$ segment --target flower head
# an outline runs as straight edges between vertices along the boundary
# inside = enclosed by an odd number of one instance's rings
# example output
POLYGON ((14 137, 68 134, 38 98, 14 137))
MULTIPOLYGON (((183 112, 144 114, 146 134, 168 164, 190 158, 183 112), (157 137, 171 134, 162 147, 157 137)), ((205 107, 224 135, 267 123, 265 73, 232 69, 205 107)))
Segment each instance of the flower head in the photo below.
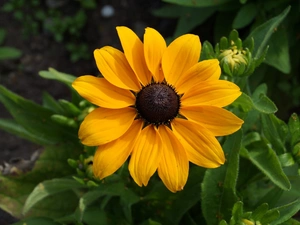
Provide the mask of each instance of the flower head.
POLYGON ((190 34, 182 35, 167 46, 162 36, 155 30, 151 28, 146 28, 143 43, 132 30, 126 27, 116 27, 124 52, 108 46, 95 50, 94 54, 97 66, 104 78, 86 75, 78 78, 74 81, 73 86, 81 96, 99 107, 93 111, 85 118, 80 127, 79 136, 83 144, 91 146, 99 146, 94 156, 93 171, 95 176, 102 179, 114 173, 130 156, 129 169, 131 176, 139 186, 147 185, 150 178, 157 170, 159 176, 168 189, 173 192, 183 189, 188 177, 189 162, 208 168, 217 168, 225 162, 224 154, 220 145, 215 137, 230 134, 240 129, 243 121, 230 112, 222 108, 232 103, 241 93, 239 88, 233 83, 219 79, 221 71, 218 60, 214 59, 198 62, 201 50, 201 44, 198 36, 190 34))

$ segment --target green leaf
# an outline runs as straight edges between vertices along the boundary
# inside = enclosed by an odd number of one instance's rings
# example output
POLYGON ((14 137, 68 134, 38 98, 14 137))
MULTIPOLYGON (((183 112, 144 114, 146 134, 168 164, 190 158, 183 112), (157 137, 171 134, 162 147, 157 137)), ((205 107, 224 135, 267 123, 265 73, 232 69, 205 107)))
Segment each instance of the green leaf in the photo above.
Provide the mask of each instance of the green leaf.
POLYGON ((287 15, 290 10, 291 6, 288 6, 281 14, 269 20, 263 24, 255 28, 249 35, 246 39, 246 41, 253 37, 255 45, 252 54, 255 59, 258 59, 263 53, 268 44, 270 38, 273 33, 275 28, 278 27, 278 26, 287 15))
POLYGON ((288 74, 291 72, 291 65, 289 51, 288 35, 286 29, 279 27, 273 34, 270 39, 269 42, 269 46, 270 46, 264 62, 269 65, 272 66, 277 69, 283 73, 288 74))
POLYGON ((49 71, 41 71, 40 70, 39 75, 44 78, 49 79, 57 80, 68 85, 68 86, 72 86, 71 85, 76 78, 75 76, 63 73, 56 70, 52 68, 49 68, 49 71))
POLYGON ((280 216, 280 212, 277 210, 269 210, 269 212, 268 210, 260 220, 261 224, 269 224, 274 221, 280 216))
POLYGON ((248 157, 252 163, 258 167, 272 182, 280 188, 284 190, 289 190, 291 187, 289 180, 283 171, 280 163, 278 158, 277 157, 275 152, 266 144, 262 141, 259 142, 257 142, 253 143, 247 147, 248 152, 247 150, 248 157))
POLYGON ((250 3, 242 6, 237 13, 235 18, 234 19, 232 26, 235 29, 239 29, 244 27, 250 24, 254 19, 256 17, 257 11, 256 5, 254 3, 250 3))
POLYGON ((164 214, 166 218, 165 224, 179 224, 182 218, 187 215, 189 210, 196 204, 200 201, 200 195, 201 185, 202 179, 204 175, 205 169, 197 166, 191 166, 189 173, 189 177, 187 183, 182 191, 175 193, 171 193, 161 182, 157 183, 151 191, 147 195, 142 198, 145 200, 152 200, 162 202, 166 202, 173 207, 167 207, 164 214))
POLYGON ((0 119, 0 129, 1 129, 7 132, 22 138, 34 143, 42 145, 49 145, 57 143, 55 142, 54 142, 43 136, 39 136, 32 133, 27 130, 22 126, 15 121, 10 119, 0 119))
POLYGON ((225 142, 223 148, 227 159, 225 164, 219 168, 215 169, 210 169, 206 171, 203 181, 202 186, 202 191, 201 195, 202 199, 201 203, 202 207, 203 215, 207 223, 212 225, 218 223, 221 217, 222 218, 228 221, 232 215, 228 209, 233 208, 234 204, 237 200, 236 189, 236 184, 238 175, 239 163, 239 151, 241 146, 242 132, 243 131, 239 131, 234 134, 229 136, 225 142))
POLYGON ((164 212, 166 213, 166 217, 170 223, 171 224, 179 224, 180 221, 184 214, 197 203, 200 199, 200 193, 199 195, 201 188, 200 183, 198 183, 191 186, 186 186, 184 191, 179 192, 176 196, 176 200, 172 203, 172 207, 164 212))
POLYGON ((243 93, 242 94, 242 95, 237 98, 232 104, 233 106, 237 106, 241 108, 244 112, 248 112, 253 108, 253 104, 252 100, 247 94, 243 93))
POLYGON ((234 1, 232 0, 221 0, 217 1, 213 0, 162 0, 165 2, 186 6, 197 7, 204 7, 217 6, 222 5, 231 1, 234 1))
POLYGON ((19 58, 22 54, 22 52, 18 49, 11 47, 0 47, 0 60, 6 60, 19 58))
POLYGON ((299 221, 295 219, 292 218, 280 224, 281 225, 300 225, 300 221, 299 221))
POLYGON ((252 215, 251 219, 253 219, 255 221, 259 221, 265 214, 267 212, 269 207, 267 203, 263 203, 263 204, 257 207, 252 213, 252 215))
POLYGON ((270 210, 273 211, 278 210, 280 213, 280 217, 271 223, 271 225, 275 225, 280 224, 288 220, 297 213, 300 209, 300 199, 298 199, 294 201, 282 206, 275 208, 270 210))
POLYGON ((284 191, 276 186, 275 186, 271 188, 265 195, 260 197, 258 202, 257 205, 263 204, 263 203, 267 202, 270 208, 271 208, 278 204, 277 203, 280 198, 284 192, 284 191))
POLYGON ((28 218, 16 223, 15 223, 11 225, 59 225, 62 224, 54 221, 54 220, 47 218, 39 217, 35 217, 33 218, 28 218))
POLYGON ((279 119, 273 114, 262 114, 261 117, 262 125, 262 129, 265 136, 272 145, 272 149, 274 149, 278 154, 282 154, 286 152, 285 145, 285 141, 287 136, 288 130, 288 129, 287 125, 283 121, 279 119))
POLYGON ((1 28, 0 29, 0 45, 2 45, 5 39, 6 35, 6 33, 7 33, 5 29, 1 28))
POLYGON ((116 183, 105 183, 100 185, 100 186, 93 190, 88 192, 81 197, 79 203, 80 217, 80 221, 84 216, 84 214, 87 208, 94 202, 99 198, 103 196, 119 196, 120 198, 120 203, 123 207, 124 213, 128 220, 132 222, 131 213, 131 206, 139 201, 140 201, 140 199, 132 190, 128 189, 126 189, 124 184, 122 182, 118 182, 116 183))
POLYGON ((247 133, 243 138, 242 142, 243 146, 246 146, 254 142, 260 141, 261 139, 261 137, 259 133, 257 132, 249 132, 251 133, 247 133))
POLYGON ((263 113, 267 114, 271 114, 277 112, 278 110, 276 106, 273 101, 270 100, 267 96, 262 94, 259 98, 258 100, 253 101, 254 105, 254 108, 260 112, 263 113))
POLYGON ((45 198, 52 195, 69 190, 75 189, 78 188, 82 188, 86 186, 84 185, 83 185, 72 179, 65 179, 62 178, 58 179, 54 179, 45 181, 39 184, 35 188, 28 197, 26 201, 23 209, 23 213, 25 214, 36 204, 45 198))
POLYGON ((233 219, 235 222, 240 221, 241 217, 242 219, 243 213, 243 202, 239 201, 235 203, 232 210, 232 216, 231 220, 233 219))
POLYGON ((4 87, 0 85, 0 100, 11 114, 14 118, 16 122, 22 126, 38 140, 47 138, 49 142, 56 143, 68 140, 77 141, 77 132, 63 127, 56 124, 51 120, 51 116, 53 112, 29 100, 25 99, 20 96, 15 94, 4 87))
POLYGON ((284 167, 288 167, 294 165, 295 163, 293 156, 291 153, 285 153, 278 156, 278 157, 282 166, 284 167))
POLYGON ((90 208, 86 210, 84 215, 83 220, 84 224, 93 225, 99 225, 99 224, 103 225, 107 225, 109 224, 108 222, 107 215, 106 211, 102 210, 99 210, 99 207, 90 207, 90 208))
POLYGON ((176 18, 181 16, 182 14, 182 8, 186 8, 181 6, 175 5, 166 5, 152 11, 150 12, 155 16, 159 17, 172 18, 176 18))
MULTIPOLYGON (((18 218, 23 217, 22 211, 25 201, 28 196, 36 186, 38 184, 43 181, 55 178, 68 176, 74 173, 74 170, 66 163, 68 158, 78 158, 82 150, 80 145, 76 143, 68 143, 64 144, 60 144, 53 146, 46 147, 41 154, 39 158, 35 163, 33 170, 27 173, 16 176, 0 176, 0 208, 8 212, 12 215, 18 218)), ((52 198, 48 199, 44 204, 44 200, 30 211, 30 216, 41 216, 54 217, 58 215, 60 216, 64 213, 63 209, 74 210, 72 203, 74 203, 74 199, 67 200, 62 197, 74 197, 73 192, 68 195, 64 195, 57 197, 60 199, 52 198), (52 204, 49 203, 52 199, 52 204)))
POLYGON ((257 87, 252 96, 252 98, 253 104, 255 109, 262 113, 269 114, 275 113, 278 110, 276 106, 266 95, 267 91, 267 87, 266 84, 262 84, 257 87))
POLYGON ((228 225, 226 221, 225 220, 221 220, 219 223, 219 225, 228 225))
POLYGON ((298 115, 295 113, 294 113, 290 116, 289 120, 288 125, 291 137, 291 145, 293 146, 299 142, 300 142, 300 123, 298 115))
POLYGON ((212 8, 204 8, 206 9, 199 8, 187 7, 176 5, 167 5, 151 12, 156 16, 171 18, 179 18, 173 37, 175 38, 181 35, 191 31, 192 29, 201 24, 216 11, 212 8))
POLYGON ((201 8, 181 7, 182 8, 182 13, 179 19, 173 36, 176 38, 177 37, 181 35, 189 32, 196 27, 201 24, 212 15, 215 11, 215 9, 211 8, 207 8, 203 9, 201 8))
POLYGON ((214 49, 211 43, 207 41, 204 41, 202 47, 201 56, 200 54, 201 58, 200 61, 207 60, 207 59, 211 59, 215 58, 215 54, 214 49))
POLYGON ((51 95, 46 92, 43 92, 43 106, 48 109, 52 111, 57 114, 62 114, 63 116, 65 112, 63 108, 51 95))

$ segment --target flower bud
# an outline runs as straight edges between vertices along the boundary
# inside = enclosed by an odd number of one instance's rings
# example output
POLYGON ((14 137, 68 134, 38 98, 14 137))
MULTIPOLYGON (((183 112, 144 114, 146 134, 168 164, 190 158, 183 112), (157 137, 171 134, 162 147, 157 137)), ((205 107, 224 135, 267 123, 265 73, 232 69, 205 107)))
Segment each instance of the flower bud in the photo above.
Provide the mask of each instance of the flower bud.
POLYGON ((218 60, 220 61, 220 65, 222 69, 224 74, 231 76, 244 76, 249 75, 249 71, 251 71, 253 66, 255 66, 251 64, 252 60, 251 57, 251 53, 248 49, 242 50, 244 49, 238 49, 235 45, 230 48, 225 50, 220 50, 220 55, 219 53, 218 60))
POLYGON ((255 68, 255 64, 252 58, 251 51, 247 48, 243 47, 243 43, 239 36, 237 31, 234 30, 230 33, 229 38, 223 37, 220 40, 215 49, 216 53, 216 56, 220 62, 221 69, 223 74, 229 76, 248 76, 253 72, 255 68))
POLYGON ((51 116, 51 119, 55 122, 61 125, 74 128, 77 128, 78 126, 77 122, 73 119, 62 115, 55 114, 51 116))

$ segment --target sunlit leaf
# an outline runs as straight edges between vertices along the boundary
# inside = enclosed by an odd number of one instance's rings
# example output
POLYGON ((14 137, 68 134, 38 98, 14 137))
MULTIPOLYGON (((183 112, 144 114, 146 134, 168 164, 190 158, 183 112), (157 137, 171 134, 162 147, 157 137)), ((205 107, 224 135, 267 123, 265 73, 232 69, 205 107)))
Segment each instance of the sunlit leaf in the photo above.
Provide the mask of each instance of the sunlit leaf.
POLYGON ((40 70, 39 75, 44 78, 49 79, 57 80, 66 84, 70 86, 72 83, 76 78, 75 76, 63 73, 56 70, 50 67, 48 71, 41 71, 40 70))

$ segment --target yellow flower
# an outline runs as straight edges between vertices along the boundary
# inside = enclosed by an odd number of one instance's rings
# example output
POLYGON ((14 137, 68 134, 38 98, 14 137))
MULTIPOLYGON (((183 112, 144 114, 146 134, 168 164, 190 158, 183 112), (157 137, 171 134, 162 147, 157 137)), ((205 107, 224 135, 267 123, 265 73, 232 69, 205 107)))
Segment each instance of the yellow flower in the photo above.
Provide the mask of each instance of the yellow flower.
POLYGON ((218 60, 214 59, 199 62, 201 48, 201 44, 198 36, 190 34, 183 35, 176 39, 167 47, 164 39, 155 29, 146 28, 143 44, 133 31, 126 27, 116 27, 124 52, 108 46, 95 50, 94 54, 97 66, 104 78, 86 75, 78 78, 74 81, 73 86, 81 96, 99 107, 93 111, 85 118, 80 127, 79 136, 83 144, 90 146, 99 146, 94 156, 93 171, 95 176, 102 179, 114 173, 130 156, 129 169, 131 176, 139 186, 147 185, 150 178, 157 169, 159 177, 170 191, 175 192, 183 189, 188 177, 189 161, 199 166, 207 168, 216 168, 223 164, 225 159, 221 146, 215 137, 231 134, 241 128, 243 121, 230 112, 222 108, 232 103, 241 93, 239 87, 229 81, 219 80, 221 71, 218 60))

